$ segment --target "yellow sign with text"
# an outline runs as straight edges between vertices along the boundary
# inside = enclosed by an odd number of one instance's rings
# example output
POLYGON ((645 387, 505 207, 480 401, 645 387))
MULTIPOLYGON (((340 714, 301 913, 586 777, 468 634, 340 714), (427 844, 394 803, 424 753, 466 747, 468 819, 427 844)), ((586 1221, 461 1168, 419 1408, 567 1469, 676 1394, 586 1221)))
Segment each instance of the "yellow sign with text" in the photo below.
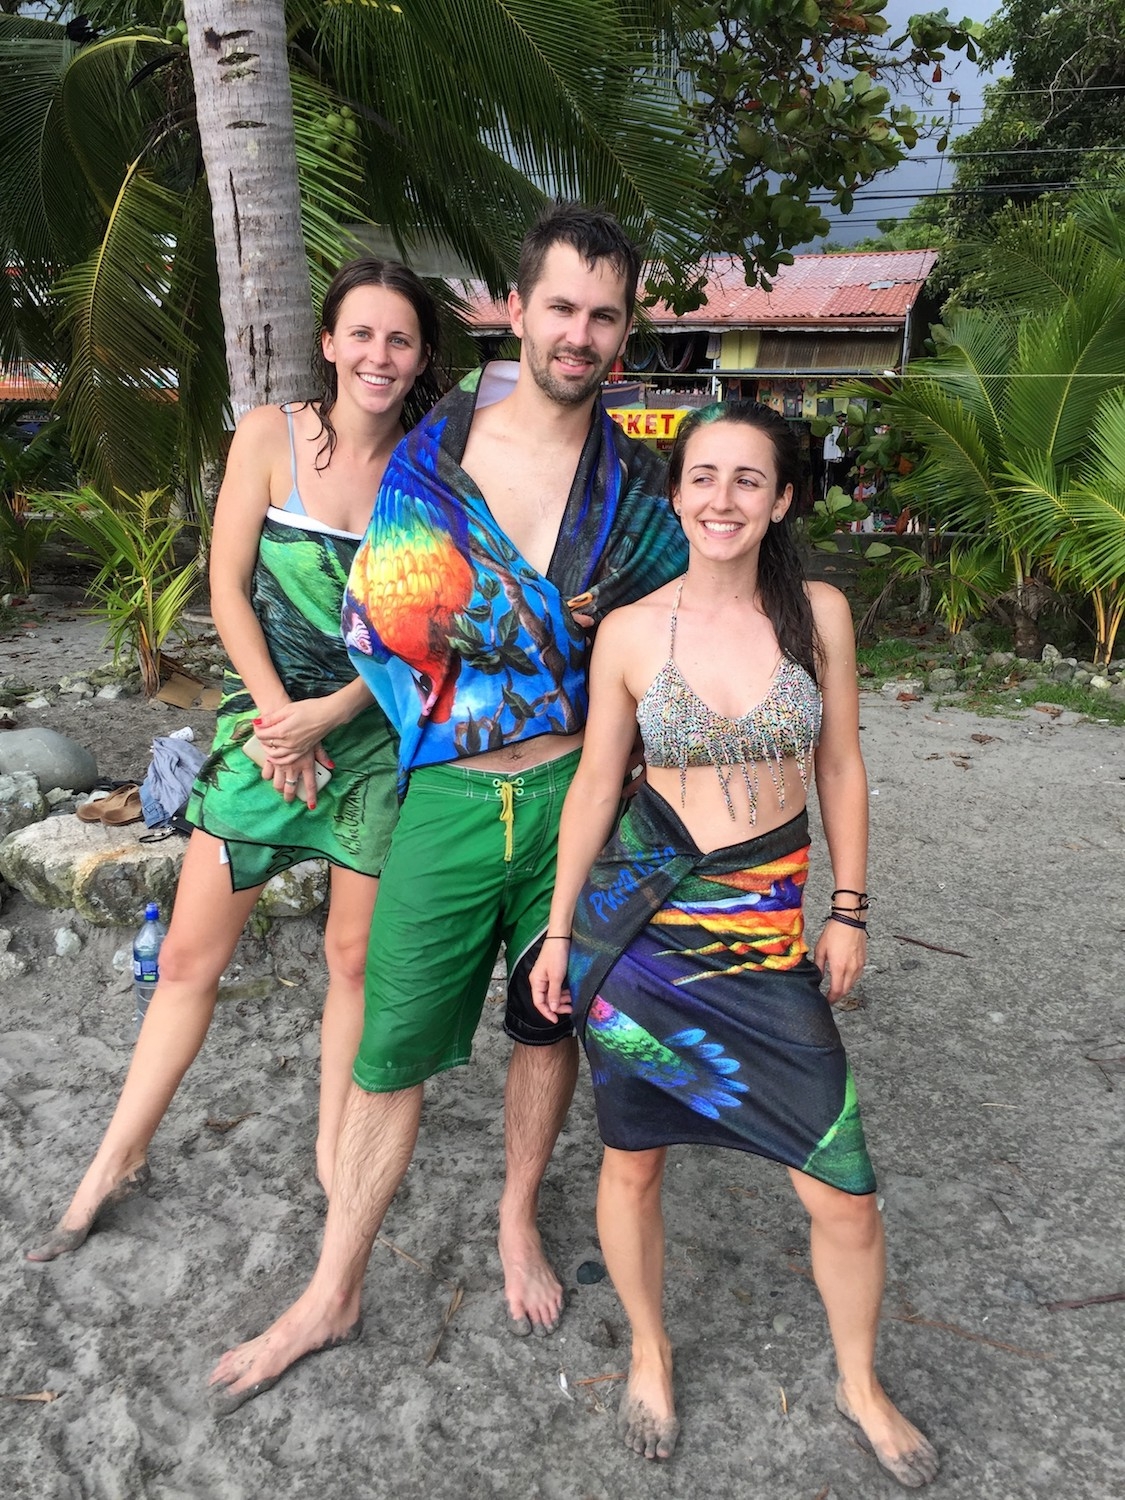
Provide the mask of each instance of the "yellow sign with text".
POLYGON ((623 430, 628 436, 641 439, 670 441, 675 435, 682 420, 687 414, 687 409, 607 408, 608 414, 623 430))

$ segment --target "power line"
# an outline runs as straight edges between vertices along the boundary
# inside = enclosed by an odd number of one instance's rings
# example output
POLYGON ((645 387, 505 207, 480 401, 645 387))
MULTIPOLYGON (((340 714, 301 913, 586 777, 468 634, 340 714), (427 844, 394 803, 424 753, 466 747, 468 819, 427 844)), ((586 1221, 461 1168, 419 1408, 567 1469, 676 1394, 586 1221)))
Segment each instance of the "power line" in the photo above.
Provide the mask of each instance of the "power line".
MULTIPOLYGON (((1023 192, 1036 194, 1059 191, 1096 191, 1119 192, 1123 190, 1119 185, 1077 182, 1053 183, 1005 183, 966 188, 934 189, 914 189, 865 191, 862 187, 854 190, 854 200, 865 202, 903 199, 1005 196, 1009 194, 1023 192)), ((821 207, 838 207, 831 198, 809 198, 810 205, 821 207)))
MULTIPOLYGON (((1031 88, 1007 89, 1003 91, 1005 97, 1028 95, 1049 95, 1075 93, 1083 94, 1104 91, 1116 92, 1125 95, 1125 87, 1121 84, 1110 85, 1064 86, 1048 88, 1031 88)), ((994 83, 1003 83, 1004 79, 994 80, 994 83)))
POLYGON ((1125 152, 1125 145, 1106 145, 1089 147, 1040 147, 997 149, 978 151, 959 151, 954 148, 947 153, 936 153, 931 156, 910 156, 909 160, 934 160, 946 157, 952 160, 961 160, 982 157, 1011 156, 1026 156, 1040 154, 1056 155, 1061 154, 1092 154, 1106 152, 1125 152))

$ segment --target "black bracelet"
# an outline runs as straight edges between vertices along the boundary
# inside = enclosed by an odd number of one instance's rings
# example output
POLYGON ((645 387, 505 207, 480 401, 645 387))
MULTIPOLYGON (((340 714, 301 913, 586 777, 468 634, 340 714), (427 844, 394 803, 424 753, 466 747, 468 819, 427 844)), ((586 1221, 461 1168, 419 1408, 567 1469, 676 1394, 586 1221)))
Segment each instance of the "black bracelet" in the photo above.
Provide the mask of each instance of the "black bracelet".
POLYGON ((865 911, 869 909, 870 899, 867 893, 853 890, 849 888, 837 888, 831 892, 831 904, 835 905, 835 898, 842 894, 855 896, 857 904, 855 908, 845 908, 849 910, 865 911))
POLYGON ((542 941, 555 940, 572 941, 571 935, 553 935, 545 934, 542 939, 542 941))
POLYGON ((832 920, 842 924, 862 931, 867 932, 867 922, 861 921, 833 910, 829 915, 828 920, 832 920))

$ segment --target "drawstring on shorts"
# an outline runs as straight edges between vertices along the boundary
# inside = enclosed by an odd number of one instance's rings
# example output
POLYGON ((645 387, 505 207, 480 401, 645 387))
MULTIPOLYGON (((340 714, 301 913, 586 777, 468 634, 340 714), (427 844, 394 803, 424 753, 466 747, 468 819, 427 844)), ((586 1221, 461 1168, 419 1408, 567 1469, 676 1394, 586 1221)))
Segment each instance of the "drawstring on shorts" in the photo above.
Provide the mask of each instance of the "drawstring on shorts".
POLYGON ((499 819, 505 826, 505 835, 504 862, 511 862, 513 855, 514 825, 514 798, 523 794, 523 777, 518 777, 513 780, 498 778, 492 780, 501 804, 499 819))

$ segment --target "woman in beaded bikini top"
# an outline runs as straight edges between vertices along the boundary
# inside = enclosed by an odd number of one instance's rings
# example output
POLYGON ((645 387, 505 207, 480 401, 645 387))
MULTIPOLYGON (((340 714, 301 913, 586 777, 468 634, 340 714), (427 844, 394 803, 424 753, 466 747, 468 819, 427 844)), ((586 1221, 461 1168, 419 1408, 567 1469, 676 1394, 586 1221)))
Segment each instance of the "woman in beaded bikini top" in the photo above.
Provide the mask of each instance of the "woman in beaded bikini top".
POLYGON ((692 413, 678 433, 669 468, 669 492, 690 546, 685 576, 602 621, 591 663, 590 706, 582 757, 562 812, 555 891, 541 953, 529 977, 535 1004, 548 1020, 572 1011, 589 1060, 599 1129, 606 1147, 598 1199, 598 1232, 608 1268, 632 1326, 632 1361, 618 1419, 625 1444, 648 1459, 669 1458, 679 1431, 672 1384, 672 1349, 662 1318, 664 1253, 660 1197, 666 1150, 672 1144, 707 1144, 752 1152, 784 1165, 813 1224, 813 1271, 829 1317, 839 1372, 835 1406, 861 1429, 879 1461, 905 1485, 917 1488, 937 1473, 937 1457, 926 1439, 889 1401, 875 1374, 874 1353, 883 1279, 883 1230, 852 1077, 830 1007, 858 980, 865 958, 867 786, 860 746, 854 644, 848 603, 836 589, 804 581, 788 518, 798 474, 796 441, 784 420, 764 407, 733 402, 692 413), (833 907, 808 957, 801 901, 809 862, 807 795, 813 771, 833 873, 833 907), (615 824, 621 784, 639 724, 647 757, 647 781, 615 824))
POLYGON ((680 805, 686 808, 688 768, 712 766, 718 777, 732 821, 738 816, 730 788, 732 775, 739 771, 745 789, 750 823, 756 824, 760 768, 765 767, 771 779, 779 808, 785 808, 785 763, 794 762, 806 794, 812 755, 818 743, 822 713, 821 697, 815 678, 792 658, 782 652, 764 697, 737 718, 713 711, 685 679, 675 659, 676 626, 685 579, 678 580, 671 615, 668 658, 637 705, 636 715, 649 771, 678 768, 680 775, 680 805))

